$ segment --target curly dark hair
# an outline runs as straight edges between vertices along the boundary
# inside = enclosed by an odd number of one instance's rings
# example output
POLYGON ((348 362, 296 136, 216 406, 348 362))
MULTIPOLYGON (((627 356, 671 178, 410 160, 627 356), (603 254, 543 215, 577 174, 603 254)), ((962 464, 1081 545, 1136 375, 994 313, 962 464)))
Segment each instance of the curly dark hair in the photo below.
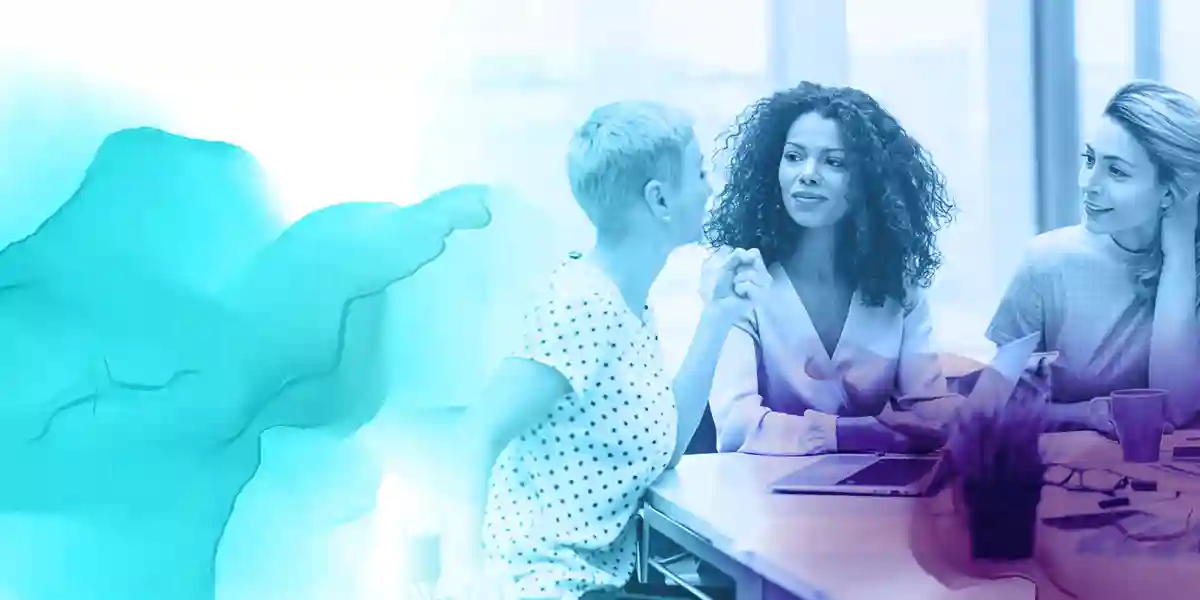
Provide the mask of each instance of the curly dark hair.
POLYGON ((836 269, 858 288, 866 305, 882 306, 889 297, 907 306, 909 287, 929 287, 942 259, 936 245, 936 232, 953 220, 955 207, 945 186, 945 178, 924 148, 867 93, 848 87, 829 87, 807 82, 757 101, 740 115, 717 154, 728 153, 727 185, 720 192, 704 234, 711 245, 758 249, 767 265, 785 258, 792 252, 803 230, 786 212, 778 180, 778 171, 788 130, 795 120, 810 111, 840 123, 850 184, 847 196, 850 211, 839 223, 836 269))

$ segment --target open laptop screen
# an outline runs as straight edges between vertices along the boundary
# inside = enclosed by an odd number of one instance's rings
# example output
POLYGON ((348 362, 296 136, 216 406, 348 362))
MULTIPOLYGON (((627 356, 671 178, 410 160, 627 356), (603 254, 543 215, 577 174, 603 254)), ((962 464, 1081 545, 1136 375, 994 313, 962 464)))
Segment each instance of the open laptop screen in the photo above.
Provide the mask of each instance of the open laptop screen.
POLYGON ((937 464, 937 458, 899 457, 901 458, 882 458, 840 481, 839 485, 896 487, 900 487, 912 484, 928 474, 937 464))

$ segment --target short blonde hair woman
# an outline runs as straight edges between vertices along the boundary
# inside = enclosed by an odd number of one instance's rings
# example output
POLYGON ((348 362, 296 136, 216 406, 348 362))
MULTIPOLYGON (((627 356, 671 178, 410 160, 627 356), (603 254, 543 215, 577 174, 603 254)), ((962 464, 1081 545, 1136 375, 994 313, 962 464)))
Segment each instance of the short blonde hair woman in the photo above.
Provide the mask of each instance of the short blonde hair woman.
POLYGON ((447 596, 468 600, 498 595, 508 599, 574 600, 617 597, 635 571, 635 514, 648 487, 683 454, 704 413, 719 352, 735 320, 745 313, 771 280, 756 252, 737 250, 721 253, 706 266, 705 308, 689 351, 673 382, 665 378, 653 312, 646 304, 649 290, 674 248, 698 241, 712 189, 690 119, 672 108, 649 102, 621 102, 599 107, 575 133, 568 152, 567 169, 574 197, 596 228, 596 248, 567 256, 527 312, 523 343, 501 365, 485 395, 467 414, 464 433, 452 441, 463 460, 454 531, 445 532, 442 590, 447 596))

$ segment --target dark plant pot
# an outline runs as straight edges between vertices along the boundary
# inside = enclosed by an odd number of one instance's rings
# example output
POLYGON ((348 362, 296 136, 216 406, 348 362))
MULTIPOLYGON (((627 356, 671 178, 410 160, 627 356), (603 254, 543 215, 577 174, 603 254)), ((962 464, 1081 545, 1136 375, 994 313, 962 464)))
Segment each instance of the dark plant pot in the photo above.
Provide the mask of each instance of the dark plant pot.
POLYGON ((1041 497, 1042 482, 964 482, 963 489, 970 535, 972 557, 976 559, 1008 561, 1024 560, 1032 557, 1036 539, 1037 511, 1041 497))

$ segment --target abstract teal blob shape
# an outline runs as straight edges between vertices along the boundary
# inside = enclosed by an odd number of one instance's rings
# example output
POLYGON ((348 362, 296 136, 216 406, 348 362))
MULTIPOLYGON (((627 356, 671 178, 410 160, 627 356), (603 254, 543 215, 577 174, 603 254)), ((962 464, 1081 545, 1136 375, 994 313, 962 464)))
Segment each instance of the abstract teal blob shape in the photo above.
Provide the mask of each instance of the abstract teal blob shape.
POLYGON ((490 372, 505 354, 518 345, 523 314, 529 300, 552 269, 565 258, 565 251, 577 242, 559 228, 552 215, 510 190, 495 190, 488 195, 491 218, 488 228, 461 232, 435 263, 390 289, 387 309, 388 355, 392 397, 399 400, 388 405, 389 412, 415 407, 429 409, 462 406, 478 401, 490 372))
MULTIPOLYGON (((387 395, 380 334, 384 291, 437 259, 454 231, 488 226, 487 186, 460 186, 407 208, 389 204, 342 204, 316 211, 286 229, 270 209, 272 202, 255 159, 239 148, 146 128, 118 131, 104 140, 76 193, 32 234, 0 251, 0 452, 0 598, 210 599, 215 596, 214 558, 239 495, 261 465, 263 432, 278 427, 314 432, 331 444, 373 418, 387 395)), ((306 492, 329 494, 319 501, 295 496, 294 501, 352 508, 308 527, 332 527, 370 508, 379 472, 374 466, 322 459, 321 444, 293 445, 295 453, 311 452, 303 461, 340 478, 338 485, 306 492)), ((240 539, 244 552, 273 552, 274 539, 240 539)))
POLYGON ((82 174, 107 134, 129 127, 164 123, 164 112, 139 95, 66 71, 30 63, 29 57, 3 51, 0 55, 0 248, 29 234, 67 200, 77 188, 82 174))

